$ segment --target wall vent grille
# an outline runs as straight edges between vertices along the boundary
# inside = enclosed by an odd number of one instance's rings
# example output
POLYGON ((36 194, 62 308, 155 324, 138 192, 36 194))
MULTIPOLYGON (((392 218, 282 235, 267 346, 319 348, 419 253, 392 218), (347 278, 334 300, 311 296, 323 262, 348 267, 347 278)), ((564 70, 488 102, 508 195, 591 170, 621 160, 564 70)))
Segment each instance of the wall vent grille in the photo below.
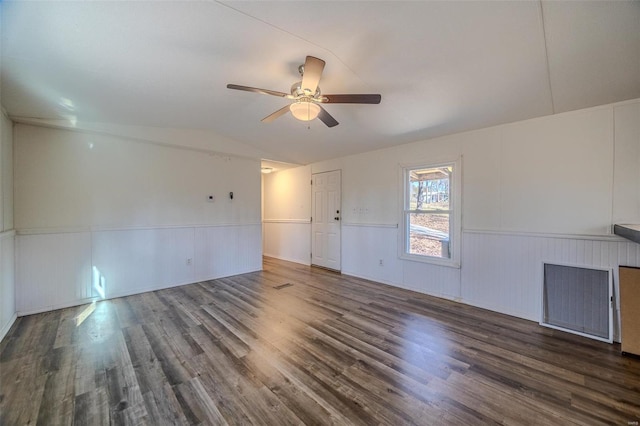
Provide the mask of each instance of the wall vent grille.
POLYGON ((279 290, 292 286, 294 285, 291 283, 284 283, 286 284, 276 285, 278 286, 273 286, 274 289, 279 290))
POLYGON ((612 342, 613 321, 612 300, 612 277, 611 270, 600 269, 544 263, 544 270, 542 304, 542 319, 540 324, 546 326, 603 341, 612 342))

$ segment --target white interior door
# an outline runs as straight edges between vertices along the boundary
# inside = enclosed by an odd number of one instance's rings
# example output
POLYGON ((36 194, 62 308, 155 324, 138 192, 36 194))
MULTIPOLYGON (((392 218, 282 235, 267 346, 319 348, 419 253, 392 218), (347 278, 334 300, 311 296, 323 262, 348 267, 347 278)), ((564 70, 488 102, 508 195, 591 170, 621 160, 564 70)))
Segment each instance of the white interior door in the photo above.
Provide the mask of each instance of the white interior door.
POLYGON ((341 270, 341 228, 340 224, 341 216, 341 170, 315 174, 312 175, 312 250, 311 264, 337 270, 341 270))

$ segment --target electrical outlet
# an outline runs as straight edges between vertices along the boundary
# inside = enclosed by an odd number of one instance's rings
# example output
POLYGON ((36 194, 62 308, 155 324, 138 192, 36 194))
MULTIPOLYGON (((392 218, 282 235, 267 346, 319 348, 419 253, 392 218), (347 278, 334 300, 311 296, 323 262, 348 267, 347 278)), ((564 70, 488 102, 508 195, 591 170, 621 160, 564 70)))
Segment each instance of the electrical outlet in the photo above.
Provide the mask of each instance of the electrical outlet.
POLYGON ((192 264, 192 258, 187 258, 186 261, 186 265, 191 266, 192 264))
POLYGON ((383 259, 379 259, 379 266, 384 266, 383 259))

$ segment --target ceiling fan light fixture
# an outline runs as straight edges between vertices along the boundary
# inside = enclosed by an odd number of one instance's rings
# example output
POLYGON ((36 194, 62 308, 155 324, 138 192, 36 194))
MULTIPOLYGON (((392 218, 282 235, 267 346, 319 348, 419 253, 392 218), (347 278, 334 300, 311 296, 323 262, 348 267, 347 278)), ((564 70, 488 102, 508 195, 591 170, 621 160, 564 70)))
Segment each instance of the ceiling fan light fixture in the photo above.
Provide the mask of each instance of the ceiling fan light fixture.
POLYGON ((320 90, 319 83, 326 62, 313 56, 307 56, 303 65, 299 69, 302 79, 291 86, 290 95, 283 92, 233 84, 227 84, 228 89, 240 90, 286 98, 293 101, 292 104, 284 106, 261 120, 265 123, 269 123, 286 114, 288 109, 297 120, 308 122, 317 118, 329 128, 335 127, 339 124, 320 104, 342 103, 349 104, 379 104, 381 100, 381 94, 342 94, 322 95, 320 90))
POLYGON ((291 104, 289 108, 293 116, 297 119, 303 121, 310 121, 316 118, 320 112, 321 108, 316 104, 312 102, 305 101, 295 102, 296 103, 291 104))

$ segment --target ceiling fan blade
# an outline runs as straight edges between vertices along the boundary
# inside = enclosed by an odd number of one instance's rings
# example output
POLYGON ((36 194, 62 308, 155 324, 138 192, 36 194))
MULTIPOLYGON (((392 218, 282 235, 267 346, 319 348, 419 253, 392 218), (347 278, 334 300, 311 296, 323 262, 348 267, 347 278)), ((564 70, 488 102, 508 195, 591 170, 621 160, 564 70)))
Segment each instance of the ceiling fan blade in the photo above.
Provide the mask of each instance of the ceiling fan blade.
POLYGON ((261 120, 262 122, 269 123, 273 121, 283 115, 289 112, 289 105, 286 105, 286 106, 278 110, 266 117, 261 120))
POLYGON ((381 94, 332 94, 328 95, 322 95, 322 103, 344 103, 367 104, 379 104, 381 101, 381 94))
POLYGON ((333 127, 339 124, 326 110, 319 105, 318 106, 320 107, 320 111, 318 115, 318 118, 328 127, 333 127))
POLYGON ((289 94, 282 92, 276 91, 251 87, 232 84, 227 84, 227 88, 230 89, 246 91, 258 93, 271 95, 281 97, 285 97, 289 94))
POLYGON ((309 90, 309 94, 312 95, 316 92, 321 76, 323 70, 325 65, 325 61, 315 57, 311 56, 307 56, 305 61, 301 87, 304 90, 309 90))

